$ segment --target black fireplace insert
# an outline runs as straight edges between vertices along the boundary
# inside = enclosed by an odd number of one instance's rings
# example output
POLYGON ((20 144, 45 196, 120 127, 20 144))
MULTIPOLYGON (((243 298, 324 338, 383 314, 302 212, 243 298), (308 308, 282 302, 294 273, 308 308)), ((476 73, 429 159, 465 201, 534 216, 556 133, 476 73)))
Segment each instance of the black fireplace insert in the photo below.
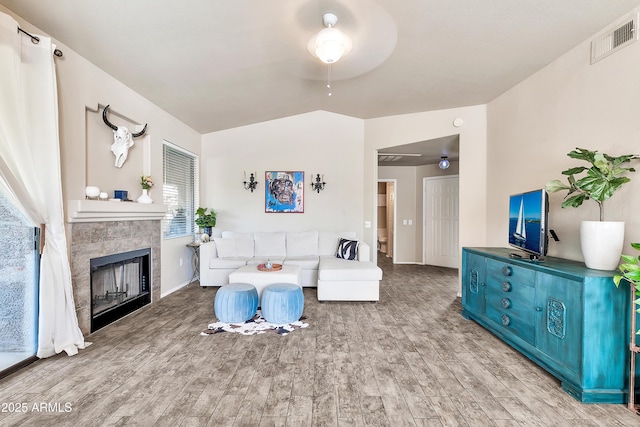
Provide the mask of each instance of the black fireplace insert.
POLYGON ((151 248, 138 250, 96 258, 90 260, 91 282, 91 333, 127 315, 151 302, 150 264, 151 248))

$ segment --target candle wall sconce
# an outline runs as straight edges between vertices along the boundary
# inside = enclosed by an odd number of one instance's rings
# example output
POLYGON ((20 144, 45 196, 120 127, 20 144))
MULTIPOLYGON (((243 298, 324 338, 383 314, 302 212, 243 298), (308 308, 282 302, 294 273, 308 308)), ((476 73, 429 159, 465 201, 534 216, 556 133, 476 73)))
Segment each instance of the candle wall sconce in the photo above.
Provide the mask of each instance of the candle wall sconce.
POLYGON ((311 183, 312 189, 318 193, 324 189, 326 183, 324 181, 324 176, 321 178, 320 174, 317 174, 314 182, 311 183))
POLYGON ((256 189, 258 183, 255 179, 255 174, 256 176, 258 172, 250 173, 249 181, 246 180, 246 171, 244 174, 244 178, 245 178, 243 182, 244 189, 249 190, 252 192, 256 189))

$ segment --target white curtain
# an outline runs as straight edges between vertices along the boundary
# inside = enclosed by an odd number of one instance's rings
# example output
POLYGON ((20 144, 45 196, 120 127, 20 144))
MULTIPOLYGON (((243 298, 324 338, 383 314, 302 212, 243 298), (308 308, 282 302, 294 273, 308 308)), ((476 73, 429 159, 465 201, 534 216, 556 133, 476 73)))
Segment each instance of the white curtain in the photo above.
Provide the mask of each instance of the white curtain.
POLYGON ((55 47, 49 38, 40 36, 40 43, 34 44, 29 37, 18 32, 18 23, 8 15, 0 13, 0 183, 13 200, 36 225, 45 224, 45 243, 40 263, 38 357, 48 357, 64 351, 69 355, 75 354, 86 345, 78 325, 71 283, 71 276, 64 224, 58 128, 58 112, 56 78, 53 51, 55 47))

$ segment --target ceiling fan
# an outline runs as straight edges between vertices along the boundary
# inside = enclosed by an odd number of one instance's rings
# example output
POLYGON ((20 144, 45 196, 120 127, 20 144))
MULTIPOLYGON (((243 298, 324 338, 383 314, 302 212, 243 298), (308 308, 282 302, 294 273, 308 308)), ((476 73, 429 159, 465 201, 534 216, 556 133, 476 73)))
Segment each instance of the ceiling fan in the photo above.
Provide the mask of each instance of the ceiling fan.
MULTIPOLYGON (((380 66, 393 53, 397 40, 397 28, 395 22, 389 13, 375 1, 370 0, 335 2, 319 13, 318 6, 308 2, 294 15, 298 21, 297 37, 301 37, 306 53, 301 48, 298 71, 299 77, 314 80, 325 80, 327 76, 327 64, 331 64, 331 80, 343 80, 362 75, 380 66), (346 41, 339 56, 330 62, 332 58, 328 56, 322 59, 323 51, 321 46, 319 54, 316 44, 321 34, 337 33, 336 31, 344 35, 346 41)), ((335 44, 332 42, 325 45, 327 51, 334 52, 335 44)))

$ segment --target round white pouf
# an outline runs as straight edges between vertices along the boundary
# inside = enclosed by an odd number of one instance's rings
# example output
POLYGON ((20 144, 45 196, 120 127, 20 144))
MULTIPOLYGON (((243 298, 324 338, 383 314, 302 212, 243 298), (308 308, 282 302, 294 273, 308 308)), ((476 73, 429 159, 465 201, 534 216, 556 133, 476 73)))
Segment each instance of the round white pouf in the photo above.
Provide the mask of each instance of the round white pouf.
POLYGON ((258 305, 258 297, 256 288, 252 285, 244 283, 236 283, 220 287, 215 296, 214 303, 214 313, 220 322, 229 323, 242 323, 252 318, 256 313, 258 305))
POLYGON ((275 324, 288 324, 299 320, 302 315, 304 306, 304 298, 302 288, 298 285, 287 283, 278 283, 267 286, 263 291, 261 301, 262 316, 269 322, 275 324))

